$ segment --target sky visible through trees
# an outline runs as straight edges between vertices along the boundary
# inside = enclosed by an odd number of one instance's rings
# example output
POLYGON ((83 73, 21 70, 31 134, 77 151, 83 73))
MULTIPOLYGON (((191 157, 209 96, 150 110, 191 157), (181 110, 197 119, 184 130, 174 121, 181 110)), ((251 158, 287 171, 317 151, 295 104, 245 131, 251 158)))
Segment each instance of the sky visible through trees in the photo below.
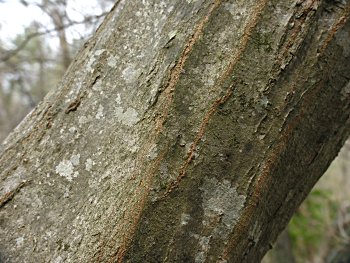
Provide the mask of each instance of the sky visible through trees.
POLYGON ((68 67, 74 55, 83 43, 89 38, 113 5, 114 0, 86 0, 82 1, 76 0, 35 0, 7 1, 0 1, 0 140, 3 140, 6 136, 20 121, 43 97, 50 89, 54 88, 68 67))

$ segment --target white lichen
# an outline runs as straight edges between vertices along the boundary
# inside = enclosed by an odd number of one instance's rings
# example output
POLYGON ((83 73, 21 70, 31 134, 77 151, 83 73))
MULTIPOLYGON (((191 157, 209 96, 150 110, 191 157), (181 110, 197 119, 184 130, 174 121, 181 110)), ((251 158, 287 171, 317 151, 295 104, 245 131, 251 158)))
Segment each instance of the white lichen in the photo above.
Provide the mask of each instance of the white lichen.
POLYGON ((63 258, 60 256, 59 256, 55 258, 53 262, 54 263, 62 263, 63 262, 63 258))
POLYGON ((93 70, 93 65, 96 60, 96 56, 100 56, 105 50, 106 49, 99 49, 101 50, 96 50, 95 52, 90 58, 88 62, 86 67, 87 69, 87 71, 92 72, 93 70))
POLYGON ((70 127, 69 130, 69 132, 74 133, 78 130, 77 129, 76 127, 70 127))
POLYGON ((91 171, 92 167, 94 163, 92 160, 93 159, 88 158, 85 163, 85 168, 87 171, 91 171))
POLYGON ((116 58, 112 56, 111 58, 110 56, 107 60, 107 65, 114 68, 115 66, 116 68, 117 63, 117 59, 116 58))
POLYGON ((104 116, 103 112, 104 108, 102 105, 99 105, 99 107, 97 111, 97 113, 95 117, 97 118, 95 119, 102 119, 104 116))
POLYGON ((56 172, 56 173, 65 178, 69 181, 70 181, 74 180, 72 179, 78 176, 79 174, 78 172, 74 172, 74 167, 71 161, 67 160, 63 160, 57 165, 55 170, 56 172))
POLYGON ((214 237, 222 238, 226 238, 228 234, 232 231, 236 223, 236 221, 239 217, 245 201, 246 197, 238 194, 236 189, 228 180, 224 180, 220 182, 215 178, 210 178, 206 177, 203 186, 200 188, 203 192, 202 196, 203 200, 204 217, 203 222, 204 225, 213 229, 212 233, 214 237), (214 226, 213 222, 217 222, 214 226))
POLYGON ((71 163, 75 166, 78 166, 79 164, 80 158, 80 154, 75 154, 77 155, 72 155, 70 159, 71 163))
POLYGON ((131 65, 127 67, 122 71, 122 76, 124 79, 126 83, 132 83, 136 80, 140 73, 139 70, 135 70, 135 67, 132 65, 131 65))
POLYGON ((154 145, 152 145, 151 149, 150 149, 148 154, 147 155, 148 159, 153 160, 157 157, 158 153, 157 146, 155 143, 154 145))
POLYGON ((115 112, 117 120, 123 124, 129 126, 131 126, 137 123, 139 120, 138 112, 134 109, 130 107, 125 110, 121 107, 116 107, 115 112))
POLYGON ((122 103, 121 96, 118 92, 117 97, 115 100, 118 106, 119 105, 122 103))
POLYGON ((269 104, 270 103, 268 99, 265 95, 264 95, 260 98, 259 103, 262 107, 266 108, 269 104))
POLYGON ((86 66, 87 69, 90 73, 93 69, 92 66, 96 60, 95 56, 91 56, 86 66))
POLYGON ((94 55, 99 56, 105 51, 107 50, 104 49, 98 49, 100 50, 96 50, 94 54, 94 55))
POLYGON ((198 263, 204 263, 206 259, 206 256, 204 252, 202 251, 201 251, 197 253, 195 257, 195 262, 198 263))
POLYGON ((198 251, 195 256, 195 262, 198 263, 204 263, 206 260, 207 254, 210 248, 210 236, 201 236, 197 234, 192 234, 193 237, 197 240, 198 240, 198 251))
POLYGON ((127 150, 133 153, 138 152, 140 147, 139 144, 139 137, 136 135, 131 136, 129 135, 124 135, 122 139, 123 143, 125 143, 127 147, 127 150))
POLYGON ((101 91, 102 89, 102 82, 99 78, 93 86, 92 89, 95 91, 101 91))
POLYGON ((247 13, 247 9, 246 5, 235 2, 236 3, 226 3, 224 4, 224 8, 229 12, 230 12, 232 16, 238 19, 242 17, 241 16, 247 13))
POLYGON ((192 217, 188 214, 182 213, 181 216, 181 220, 180 224, 183 226, 188 224, 188 223, 191 218, 192 217))
POLYGON ((82 125, 88 122, 89 120, 89 118, 85 116, 80 116, 78 120, 79 125, 82 125))
POLYGON ((24 241, 24 237, 19 237, 15 239, 16 243, 16 246, 19 247, 23 245, 24 241))
POLYGON ((69 198, 69 193, 70 191, 68 187, 66 187, 65 190, 63 197, 65 198, 69 198))

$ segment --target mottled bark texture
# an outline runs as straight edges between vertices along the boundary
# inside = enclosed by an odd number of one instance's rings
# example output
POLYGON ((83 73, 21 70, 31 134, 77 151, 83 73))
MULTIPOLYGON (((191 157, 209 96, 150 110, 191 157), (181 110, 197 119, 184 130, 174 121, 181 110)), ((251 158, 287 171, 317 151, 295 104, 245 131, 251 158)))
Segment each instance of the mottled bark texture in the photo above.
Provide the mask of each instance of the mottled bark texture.
POLYGON ((0 250, 2 261, 10 262, 258 262, 287 223, 293 212, 328 166, 349 133, 350 93, 350 1, 284 0, 259 0, 229 1, 217 0, 125 1, 118 2, 94 36, 79 53, 60 84, 21 124, 5 141, 0 156, 1 190, 0 227, 0 250))

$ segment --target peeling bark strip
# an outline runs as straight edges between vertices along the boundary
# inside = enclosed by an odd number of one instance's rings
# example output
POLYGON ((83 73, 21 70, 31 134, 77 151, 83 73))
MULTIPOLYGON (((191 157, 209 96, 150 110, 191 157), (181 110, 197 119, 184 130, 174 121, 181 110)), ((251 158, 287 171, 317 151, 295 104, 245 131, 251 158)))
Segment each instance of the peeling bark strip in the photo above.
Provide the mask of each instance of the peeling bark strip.
POLYGON ((65 111, 66 115, 67 114, 73 111, 76 111, 79 106, 81 102, 80 98, 78 98, 72 102, 67 108, 65 111))
POLYGON ((0 154, 0 261, 19 262, 190 262, 221 262, 244 263, 259 262, 300 203, 334 157, 350 130, 350 99, 349 95, 350 57, 350 0, 335 4, 331 1, 264 0, 230 1, 213 0, 135 1, 121 0, 111 11, 88 44, 80 51, 61 83, 22 123, 5 141, 0 154), (35 182, 28 187, 22 182, 35 182))
POLYGON ((204 17, 198 24, 195 29, 193 34, 188 41, 181 55, 173 69, 172 69, 170 74, 170 78, 163 92, 166 97, 164 104, 161 106, 164 108, 164 112, 157 121, 156 125, 156 129, 158 133, 162 130, 163 123, 166 119, 168 114, 169 108, 172 102, 173 98, 173 93, 182 72, 184 68, 186 62, 195 44, 200 38, 202 34, 204 28, 210 17, 214 11, 214 10, 218 8, 221 3, 221 0, 215 0, 210 6, 207 13, 204 17))
MULTIPOLYGON (((259 2, 252 10, 252 16, 245 27, 244 32, 239 42, 237 50, 227 68, 224 72, 219 79, 217 84, 212 87, 216 90, 220 87, 222 87, 225 81, 230 78, 236 64, 240 58, 246 48, 248 42, 253 30, 255 27, 259 16, 265 7, 268 0, 264 0, 259 2)), ((231 84, 226 94, 215 101, 208 112, 205 116, 197 134, 188 152, 186 161, 182 167, 178 176, 175 181, 170 184, 165 194, 165 196, 169 194, 179 183, 181 179, 185 176, 186 170, 188 166, 193 158, 196 148, 198 144, 202 138, 205 132, 205 129, 209 122, 210 118, 215 112, 219 106, 225 103, 231 96, 234 91, 234 84, 231 84)))
POLYGON ((204 117, 203 121, 193 143, 192 143, 188 152, 187 153, 187 158, 180 171, 178 177, 177 175, 176 181, 174 181, 168 186, 167 190, 162 198, 163 198, 169 195, 179 184, 181 180, 185 175, 187 169, 191 162, 194 157, 195 152, 196 148, 200 141, 203 137, 206 128, 209 123, 210 119, 215 112, 216 112, 218 107, 224 104, 231 96, 233 92, 234 86, 235 85, 232 85, 224 96, 216 100, 204 117))
POLYGON ((350 15, 350 2, 348 2, 348 3, 345 7, 343 12, 341 13, 340 17, 337 21, 332 27, 329 31, 329 32, 319 52, 323 55, 324 52, 328 46, 328 45, 332 40, 337 32, 342 28, 349 19, 350 15))
POLYGON ((11 201, 18 192, 25 186, 30 182, 28 181, 23 181, 12 190, 6 193, 2 196, 0 198, 0 209, 4 206, 10 201, 11 201))
MULTIPOLYGON (((86 92, 82 92, 84 93, 78 94, 77 98, 72 101, 68 106, 65 111, 65 114, 70 114, 68 113, 73 112, 77 110, 81 103, 82 99, 86 96, 86 92)), ((88 86, 91 88, 95 85, 100 78, 100 77, 99 73, 97 76, 93 78, 91 84, 88 86)))
MULTIPOLYGON (((167 118, 168 113, 170 108, 173 101, 173 93, 175 89, 186 62, 195 44, 200 38, 202 34, 203 29, 205 26, 214 10, 221 4, 221 0, 215 0, 210 6, 206 16, 197 24, 193 34, 187 42, 183 51, 175 66, 170 73, 170 78, 163 92, 165 99, 161 106, 164 111, 156 121, 155 127, 156 134, 152 134, 151 139, 156 140, 153 136, 155 137, 162 131, 164 122, 167 118)), ((136 214, 133 214, 134 222, 131 228, 128 232, 128 234, 123 237, 123 242, 122 247, 118 249, 114 259, 117 262, 122 262, 125 254, 132 241, 132 238, 136 231, 145 205, 151 188, 152 178, 160 165, 160 161, 163 161, 163 158, 161 158, 156 160, 155 167, 151 167, 151 170, 147 172, 148 176, 147 181, 143 187, 145 188, 145 192, 142 199, 140 203, 136 209, 136 214)), ((168 151, 167 146, 165 154, 168 151)))

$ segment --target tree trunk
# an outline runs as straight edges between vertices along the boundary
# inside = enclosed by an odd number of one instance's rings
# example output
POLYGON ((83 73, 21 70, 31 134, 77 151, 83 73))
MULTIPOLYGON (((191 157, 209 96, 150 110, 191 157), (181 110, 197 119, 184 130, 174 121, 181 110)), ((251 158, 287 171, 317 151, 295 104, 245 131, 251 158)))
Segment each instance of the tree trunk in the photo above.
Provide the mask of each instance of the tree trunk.
POLYGON ((0 253, 4 262, 259 262, 295 210, 330 163, 349 134, 350 92, 350 1, 283 0, 227 1, 216 0, 132 1, 121 0, 112 10, 94 36, 78 54, 58 88, 51 92, 5 141, 0 157, 0 253))

